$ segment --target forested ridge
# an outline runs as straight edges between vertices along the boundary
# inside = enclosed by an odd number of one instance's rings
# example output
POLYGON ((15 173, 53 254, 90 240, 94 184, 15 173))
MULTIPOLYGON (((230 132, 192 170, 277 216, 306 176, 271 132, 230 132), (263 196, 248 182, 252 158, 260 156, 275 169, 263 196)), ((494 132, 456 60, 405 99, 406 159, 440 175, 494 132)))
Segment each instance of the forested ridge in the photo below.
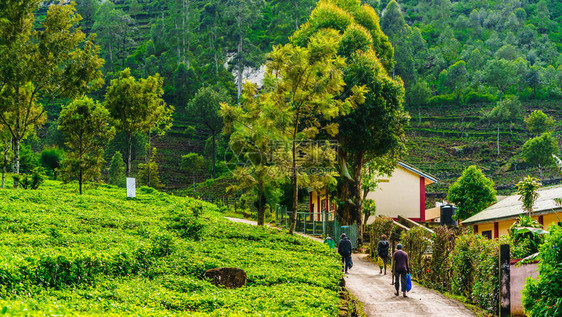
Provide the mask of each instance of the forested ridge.
MULTIPOLYGON (((366 1, 379 13, 381 28, 393 44, 395 63, 391 75, 402 77, 406 91, 405 104, 412 118, 408 129, 407 154, 403 159, 441 178, 443 182, 433 190, 442 194, 450 182, 460 175, 463 168, 473 163, 483 166, 500 188, 509 188, 523 172, 541 173, 545 179, 555 175, 554 169, 543 165, 540 172, 536 166, 525 161, 521 152, 522 145, 534 135, 527 130, 524 117, 539 109, 558 120, 562 119, 559 100, 562 95, 562 23, 562 4, 555 1, 442 1, 372 1, 366 1)), ((164 183, 169 188, 183 187, 193 179, 199 181, 209 177, 213 171, 202 168, 195 176, 181 169, 181 156, 195 151, 210 161, 212 150, 210 137, 213 133, 194 107, 186 107, 200 89, 207 86, 220 91, 224 100, 236 101, 240 90, 239 72, 260 68, 274 45, 287 43, 289 36, 307 21, 316 1, 274 1, 184 0, 162 1, 126 0, 120 1, 77 0, 76 8, 82 19, 80 25, 86 34, 97 33, 95 43, 101 47, 100 57, 104 58, 105 87, 90 94, 93 98, 102 100, 107 86, 124 68, 130 68, 133 76, 142 78, 159 73, 163 80, 164 101, 175 107, 172 130, 154 142, 158 152, 156 156, 164 183)), ((58 107, 54 106, 42 131, 43 140, 27 140, 27 146, 39 152, 44 143, 62 145, 55 129, 50 128, 58 116, 58 107)), ((217 138, 217 175, 228 171, 222 162, 227 141, 218 133, 217 138)), ((143 162, 145 137, 137 135, 134 142, 133 162, 143 162)), ((123 141, 118 134, 106 154, 107 161, 123 141)), ((46 10, 44 6, 36 15, 39 21, 46 10)), ((559 124, 551 128, 555 136, 559 135, 559 124)))

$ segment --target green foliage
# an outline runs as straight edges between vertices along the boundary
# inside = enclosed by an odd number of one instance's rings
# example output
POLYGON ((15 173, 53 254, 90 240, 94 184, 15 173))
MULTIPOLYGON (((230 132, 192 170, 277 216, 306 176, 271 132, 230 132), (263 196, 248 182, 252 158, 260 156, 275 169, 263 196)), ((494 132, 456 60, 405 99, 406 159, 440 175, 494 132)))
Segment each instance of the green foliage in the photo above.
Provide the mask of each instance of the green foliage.
POLYGON ((393 222, 392 218, 379 216, 375 218, 372 224, 369 225, 368 229, 370 237, 370 254, 371 258, 376 259, 378 255, 377 254, 377 248, 378 242, 383 234, 390 240, 393 231, 396 231, 393 222))
POLYGON ((131 174, 132 154, 132 137, 135 132, 146 133, 154 132, 154 130, 160 130, 165 131, 167 128, 161 129, 161 125, 168 125, 172 113, 174 108, 166 104, 162 98, 163 92, 162 86, 164 80, 157 74, 147 78, 138 80, 131 76, 131 71, 127 68, 119 73, 119 78, 112 80, 105 97, 105 104, 109 111, 117 130, 124 132, 128 139, 127 175, 131 174))
POLYGON ((60 167, 62 159, 64 155, 64 151, 56 147, 49 147, 51 148, 46 148, 41 151, 40 158, 41 163, 44 168, 46 168, 48 173, 51 173, 51 176, 54 176, 54 179, 56 179, 56 170, 60 167))
POLYGON ((417 226, 401 234, 400 240, 403 246, 403 250, 408 253, 410 266, 410 272, 413 279, 421 280, 425 273, 423 271, 423 260, 425 252, 427 251, 428 247, 432 245, 432 240, 434 237, 431 233, 423 228, 417 226))
POLYGON ((220 106, 221 103, 231 103, 232 100, 229 95, 227 90, 222 87, 216 87, 207 86, 199 89, 195 95, 187 105, 186 110, 195 117, 199 128, 207 130, 210 132, 212 140, 212 151, 211 155, 212 161, 212 170, 211 177, 216 178, 216 140, 223 128, 223 121, 219 114, 220 106))
POLYGON ((99 178, 104 161, 102 156, 104 151, 105 144, 111 140, 115 133, 114 128, 109 126, 109 111, 99 103, 87 97, 81 99, 73 101, 70 105, 63 107, 59 119, 59 124, 58 128, 65 136, 66 141, 65 143, 69 150, 66 154, 62 163, 63 167, 61 171, 65 181, 73 180, 77 180, 79 184, 79 191, 82 195, 82 184, 90 180, 96 180, 99 178))
POLYGON ((458 209, 456 216, 458 219, 463 220, 483 210, 496 201, 496 192, 494 188, 494 182, 486 177, 480 169, 477 166, 473 165, 465 169, 462 174, 450 187, 447 196, 447 200, 457 205, 458 209))
POLYGON ((451 290, 454 294, 461 295, 468 299, 472 300, 472 296, 476 271, 478 268, 477 260, 483 249, 483 245, 487 242, 486 238, 480 235, 464 234, 457 237, 455 241, 455 247, 454 251, 451 255, 451 267, 452 271, 451 286, 451 290))
POLYGON ((126 180, 125 173, 125 166, 121 152, 116 151, 111 160, 108 172, 108 184, 115 185, 121 187, 125 187, 126 180))
POLYGON ((498 260, 499 256, 499 245, 506 242, 499 239, 494 239, 492 240, 485 240, 478 256, 473 263, 476 268, 474 276, 474 285, 472 289, 472 296, 473 301, 483 308, 495 314, 498 312, 499 304, 500 281, 498 260))
POLYGON ((558 144, 557 140, 553 137, 551 133, 545 133, 540 136, 531 139, 524 143, 521 150, 526 162, 532 165, 545 166, 552 165, 554 162, 552 155, 558 152, 558 144))
POLYGON ((141 187, 135 200, 127 199, 122 191, 110 186, 100 186, 87 192, 81 196, 58 182, 47 181, 42 188, 32 193, 25 191, 0 190, 0 212, 5 220, 0 223, 1 305, 8 315, 22 315, 45 311, 65 315, 176 315, 195 314, 203 316, 268 314, 272 316, 295 315, 326 316, 336 315, 339 308, 340 261, 336 255, 321 244, 299 236, 292 236, 278 230, 231 223, 218 213, 216 206, 189 198, 168 195, 141 187), (217 287, 202 277, 205 270, 217 267, 237 267, 245 270, 248 277, 248 286, 238 289, 228 289, 217 287), (196 221, 205 226, 203 230, 191 230, 196 221), (183 230, 192 234, 187 239, 182 238, 183 230), (180 226, 178 230, 169 228, 174 224, 180 226), (199 218, 194 217, 193 212, 200 213, 199 218))
POLYGON ((456 234, 455 229, 451 229, 445 226, 441 226, 435 229, 435 236, 433 240, 430 271, 429 277, 433 288, 442 292, 451 290, 452 272, 453 263, 450 256, 455 248, 455 236, 456 234))
POLYGON ((562 261, 562 227, 558 226, 552 226, 550 230, 550 234, 546 236, 545 243, 540 246, 540 256, 541 260, 538 265, 539 276, 535 279, 529 278, 522 292, 523 296, 523 304, 526 313, 530 316, 558 316, 562 311, 562 286, 560 282, 560 277, 562 274, 562 268, 560 264, 562 261))
POLYGON ((551 130, 551 128, 555 125, 556 121, 553 117, 546 115, 543 111, 539 110, 534 110, 529 116, 525 117, 525 122, 530 133, 535 135, 539 135, 547 132, 551 130))
POLYGON ((137 167, 139 167, 137 176, 141 184, 158 189, 164 187, 164 184, 160 181, 158 169, 158 164, 153 158, 147 163, 142 163, 137 167))
POLYGON ((14 184, 18 184, 24 189, 29 189, 33 190, 38 189, 40 185, 45 181, 45 177, 39 168, 34 168, 31 174, 14 174, 13 176, 14 184))
POLYGON ((510 229, 510 237, 513 247, 511 251, 513 258, 520 259, 527 257, 538 252, 540 245, 544 242, 544 238, 542 235, 543 230, 539 232, 532 232, 536 229, 542 229, 542 225, 536 220, 529 216, 521 215, 523 216, 518 217, 510 229))
POLYGON ((539 195, 537 191, 542 185, 539 179, 529 176, 517 183, 517 192, 520 196, 519 199, 523 205, 523 209, 528 212, 529 217, 532 212, 534 203, 539 195))
POLYGON ((0 122, 9 127, 14 142, 15 164, 15 172, 20 173, 20 144, 22 139, 33 133, 34 128, 45 124, 46 117, 43 106, 51 104, 58 98, 74 98, 100 87, 103 82, 100 69, 104 61, 97 56, 99 48, 94 45, 91 37, 87 38, 78 26, 80 18, 74 8, 74 3, 63 5, 50 4, 46 15, 37 30, 32 31, 35 23, 35 11, 40 7, 40 1, 32 0, 25 3, 10 0, 4 2, 0 14, 0 18, 3 22, 0 28, 0 101, 0 122))

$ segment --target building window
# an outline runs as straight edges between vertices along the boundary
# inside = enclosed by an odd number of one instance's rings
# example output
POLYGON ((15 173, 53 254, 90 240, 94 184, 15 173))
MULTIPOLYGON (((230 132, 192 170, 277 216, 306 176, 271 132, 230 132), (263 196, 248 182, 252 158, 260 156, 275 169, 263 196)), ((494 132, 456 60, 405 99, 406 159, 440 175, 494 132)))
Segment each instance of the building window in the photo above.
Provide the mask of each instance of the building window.
POLYGON ((482 236, 483 236, 489 239, 492 239, 492 231, 490 230, 486 230, 488 231, 482 231, 482 236))

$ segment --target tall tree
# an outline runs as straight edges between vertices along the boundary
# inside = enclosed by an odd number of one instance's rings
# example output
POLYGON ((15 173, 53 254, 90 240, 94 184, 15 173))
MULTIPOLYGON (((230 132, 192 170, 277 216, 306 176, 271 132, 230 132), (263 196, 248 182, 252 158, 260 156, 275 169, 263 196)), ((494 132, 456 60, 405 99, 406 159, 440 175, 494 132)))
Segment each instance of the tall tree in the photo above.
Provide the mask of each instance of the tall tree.
POLYGON ((95 22, 93 26, 92 31, 96 33, 100 42, 104 49, 108 63, 109 70, 114 70, 115 67, 125 68, 125 61, 131 50, 135 46, 134 35, 136 30, 134 26, 134 20, 122 10, 117 8, 111 1, 104 1, 98 10, 95 16, 95 22))
MULTIPOLYGON (((284 141, 275 150, 274 160, 286 171, 291 181, 293 193, 293 207, 292 221, 289 232, 294 233, 298 208, 298 189, 307 183, 307 178, 314 178, 301 162, 311 162, 310 158, 314 156, 321 161, 332 161, 335 157, 325 152, 334 151, 330 148, 317 147, 311 142, 322 130, 333 137, 338 131, 338 124, 325 122, 348 112, 363 101, 363 89, 356 86, 350 89, 349 97, 344 100, 337 98, 342 92, 344 84, 342 68, 345 61, 336 55, 337 44, 340 37, 336 31, 325 31, 317 34, 311 38, 306 47, 301 47, 290 44, 275 48, 269 56, 267 67, 265 85, 256 106, 251 106, 258 114, 260 124, 252 123, 249 129, 264 129, 269 133, 260 135, 260 143, 269 143, 273 140, 284 141), (302 153, 306 153, 303 158, 302 153)), ((223 106, 223 113, 227 121, 232 121, 236 117, 243 117, 243 113, 233 107, 223 106)), ((240 129, 247 129, 245 124, 240 129)))
POLYGON ((466 219, 490 206, 493 203, 497 201, 496 196, 496 192, 494 188, 494 182, 486 177, 480 169, 477 166, 473 165, 465 169, 462 174, 449 188, 447 196, 447 200, 457 205, 458 207, 457 218, 461 220, 466 219))
POLYGON ((113 137, 115 133, 115 129, 109 125, 110 116, 108 110, 98 102, 95 102, 87 96, 71 103, 70 105, 64 106, 60 114, 58 129, 65 135, 66 141, 65 143, 69 150, 66 154, 62 163, 63 169, 63 178, 67 180, 74 179, 78 180, 79 188, 79 193, 82 194, 83 185, 86 181, 99 178, 104 162, 103 157, 104 147, 113 137))
POLYGON ((249 41, 248 37, 255 20, 260 14, 265 4, 264 0, 226 0, 225 6, 226 10, 225 12, 226 18, 233 22, 232 26, 230 30, 230 35, 236 48, 235 53, 230 62, 236 70, 237 89, 238 91, 237 95, 239 100, 242 92, 242 84, 244 71, 245 67, 257 67, 261 61, 261 53, 258 47, 249 41))
POLYGON ((484 79, 486 83, 493 87, 497 88, 500 93, 500 102, 503 95, 515 82, 517 78, 516 68, 513 62, 502 59, 499 60, 493 60, 488 63, 484 71, 484 79))
POLYGON ((9 161, 9 155, 12 144, 12 138, 10 133, 6 127, 0 122, 0 153, 1 155, 0 160, 2 167, 2 175, 1 188, 5 188, 5 177, 7 172, 7 168, 9 161))
POLYGON ((187 106, 187 111, 195 116, 198 124, 210 132, 212 143, 212 152, 211 156, 212 162, 212 178, 216 178, 216 139, 223 127, 223 119, 219 116, 220 104, 222 103, 231 104, 231 99, 227 91, 222 87, 212 87, 208 86, 200 88, 199 90, 192 99, 187 106))
POLYGON ((296 44, 303 45, 309 40, 311 35, 325 32, 326 28, 336 30, 343 34, 338 48, 338 55, 346 60, 346 65, 342 67, 346 88, 340 98, 349 97, 353 92, 352 87, 366 87, 365 102, 359 105, 348 114, 334 119, 331 123, 337 123, 340 128, 336 138, 339 143, 339 161, 341 178, 339 182, 336 196, 341 203, 338 209, 338 215, 340 222, 348 224, 358 223, 361 239, 363 226, 363 210, 362 177, 365 164, 371 160, 392 153, 398 156, 404 148, 405 133, 404 129, 409 119, 403 107, 404 90, 402 81, 389 76, 388 71, 392 69, 394 63, 392 46, 386 35, 382 32, 378 22, 379 18, 373 8, 356 0, 343 2, 334 0, 319 2, 313 12, 310 19, 292 36, 291 41, 296 44))
POLYGON ((13 139, 15 159, 15 172, 20 173, 20 143, 35 127, 43 124, 46 118, 43 106, 47 106, 60 98, 73 98, 87 92, 100 87, 103 83, 102 75, 99 70, 104 61, 97 56, 99 49, 92 43, 93 37, 86 38, 85 34, 77 27, 80 17, 76 12, 73 4, 50 5, 46 16, 38 30, 32 30, 35 20, 34 11, 41 5, 39 0, 24 1, 6 0, 0 8, 0 80, 0 120, 9 130, 13 139))
POLYGON ((166 104, 162 98, 163 92, 162 85, 164 80, 157 74, 144 79, 136 80, 131 74, 130 69, 127 68, 119 73, 119 77, 111 81, 111 83, 107 91, 105 103, 115 123, 116 128, 126 134, 128 142, 127 170, 126 168, 127 177, 131 175, 132 157, 132 137, 135 132, 146 133, 156 128, 171 115, 172 108, 166 104))

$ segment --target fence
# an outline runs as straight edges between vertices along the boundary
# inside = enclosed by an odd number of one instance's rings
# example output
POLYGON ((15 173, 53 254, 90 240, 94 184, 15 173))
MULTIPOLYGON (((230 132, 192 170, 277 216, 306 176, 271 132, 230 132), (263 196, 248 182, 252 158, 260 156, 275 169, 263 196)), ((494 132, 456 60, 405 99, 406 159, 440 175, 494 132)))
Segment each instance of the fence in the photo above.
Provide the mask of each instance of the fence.
MULTIPOLYGON (((306 211, 302 212, 297 212, 297 217, 296 221, 295 232, 311 235, 320 236, 324 237, 329 236, 333 238, 337 242, 339 242, 341 234, 345 233, 352 242, 354 247, 356 247, 358 235, 357 224, 349 225, 341 225, 335 218, 335 213, 324 210, 321 212, 310 212, 306 211)), ((292 211, 288 211, 286 207, 278 205, 275 212, 275 222, 277 226, 288 228, 291 223, 291 219, 292 211)))

